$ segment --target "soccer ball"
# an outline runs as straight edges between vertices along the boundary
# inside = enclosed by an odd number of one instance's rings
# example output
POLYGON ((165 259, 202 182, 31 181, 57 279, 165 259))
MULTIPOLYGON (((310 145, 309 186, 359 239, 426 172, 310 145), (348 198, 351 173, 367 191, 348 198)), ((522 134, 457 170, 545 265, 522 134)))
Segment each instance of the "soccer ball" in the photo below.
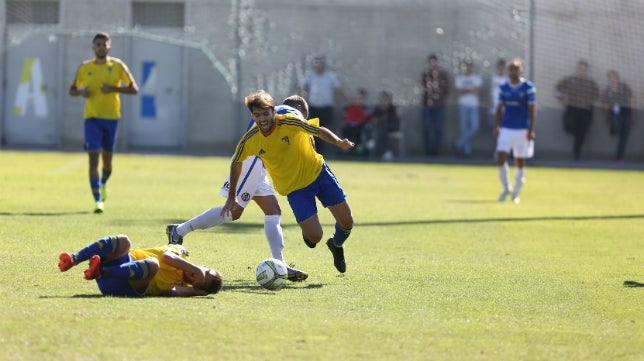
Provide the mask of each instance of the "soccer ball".
POLYGON ((262 261, 258 266, 256 270, 256 281, 263 287, 270 290, 279 290, 283 286, 287 279, 287 266, 280 260, 272 258, 269 258, 262 261))

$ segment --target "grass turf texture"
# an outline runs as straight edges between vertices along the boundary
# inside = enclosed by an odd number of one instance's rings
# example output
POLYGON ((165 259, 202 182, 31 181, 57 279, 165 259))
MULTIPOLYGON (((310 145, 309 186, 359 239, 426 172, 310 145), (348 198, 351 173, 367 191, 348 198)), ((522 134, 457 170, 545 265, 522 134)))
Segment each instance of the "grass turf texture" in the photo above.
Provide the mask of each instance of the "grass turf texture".
MULTIPOLYGON (((496 167, 329 162, 348 195, 356 225, 346 247, 348 273, 339 276, 324 243, 312 250, 304 245, 285 197, 278 197, 282 206, 286 259, 311 275, 305 283, 289 283, 279 292, 264 291, 254 280, 255 266, 270 255, 262 230, 263 217, 258 207, 251 205, 239 221, 188 235, 184 241, 193 261, 220 269, 225 276, 224 292, 212 296, 187 299, 156 298, 132 299, 101 297, 95 284, 82 278, 86 263, 62 274, 56 267, 58 254, 63 251, 74 252, 107 234, 128 233, 136 249, 166 244, 165 224, 183 221, 225 201, 217 193, 228 171, 228 157, 192 157, 116 154, 105 214, 95 215, 87 177, 87 162, 85 153, 27 152, 2 151, 0 174, 0 301, 3 307, 0 329, 0 360, 272 360, 641 360, 644 353, 644 275, 643 271, 644 227, 644 172, 529 168, 521 205, 495 201, 500 190, 496 167)), ((327 210, 319 212, 327 239, 333 232, 333 222, 327 210)))

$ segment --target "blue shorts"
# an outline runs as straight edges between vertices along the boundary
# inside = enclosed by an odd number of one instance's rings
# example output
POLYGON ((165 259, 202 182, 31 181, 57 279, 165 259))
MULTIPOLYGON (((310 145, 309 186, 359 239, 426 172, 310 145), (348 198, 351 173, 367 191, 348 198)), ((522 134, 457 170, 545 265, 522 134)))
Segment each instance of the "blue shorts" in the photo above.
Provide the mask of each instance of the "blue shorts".
POLYGON ((296 218, 298 224, 316 214, 317 214, 317 207, 315 198, 317 197, 325 208, 331 206, 338 205, 346 200, 346 196, 341 188, 337 179, 328 166, 324 162, 321 172, 315 181, 306 187, 292 192, 288 194, 287 198, 296 218))
POLYGON ((95 118, 86 118, 84 124, 84 134, 85 142, 84 147, 86 151, 96 151, 102 149, 107 152, 113 152, 117 141, 118 124, 118 120, 95 118))
MULTIPOLYGON (((145 293, 146 289, 138 290, 133 289, 129 282, 129 278, 104 277, 106 276, 96 279, 97 284, 102 294, 108 296, 119 296, 142 297, 145 293)), ((100 265, 104 267, 109 266, 118 266, 133 261, 130 255, 126 254, 120 258, 106 262, 102 262, 100 265)))

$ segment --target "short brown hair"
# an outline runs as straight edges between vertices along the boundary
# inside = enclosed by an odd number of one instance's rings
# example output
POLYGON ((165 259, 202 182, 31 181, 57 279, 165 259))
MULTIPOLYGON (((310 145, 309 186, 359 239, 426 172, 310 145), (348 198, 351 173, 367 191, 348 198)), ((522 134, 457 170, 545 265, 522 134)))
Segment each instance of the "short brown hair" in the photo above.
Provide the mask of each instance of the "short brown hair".
POLYGON ((220 272, 216 270, 211 270, 214 272, 214 276, 213 281, 209 284, 205 285, 203 289, 205 291, 209 294, 215 294, 219 292, 223 287, 224 279, 223 281, 223 276, 220 272))
POLYGON ((105 32, 98 32, 94 37, 92 43, 93 43, 98 39, 104 39, 107 41, 111 41, 109 34, 105 32))
POLYGON ((309 108, 308 104, 304 98, 302 96, 298 95, 292 95, 286 98, 285 98, 282 104, 287 105, 299 110, 302 114, 305 119, 308 119, 309 113, 309 108))
POLYGON ((273 108, 275 105, 273 97, 269 93, 264 90, 259 90, 245 97, 245 103, 248 109, 252 112, 255 107, 261 108, 265 108, 269 107, 273 108))

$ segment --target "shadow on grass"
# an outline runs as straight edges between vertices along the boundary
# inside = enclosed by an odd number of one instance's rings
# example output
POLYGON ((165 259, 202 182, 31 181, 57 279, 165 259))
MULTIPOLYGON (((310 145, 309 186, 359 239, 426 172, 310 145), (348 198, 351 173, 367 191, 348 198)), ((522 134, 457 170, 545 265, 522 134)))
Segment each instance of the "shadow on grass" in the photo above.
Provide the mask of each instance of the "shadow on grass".
POLYGON ((625 286, 623 287, 635 288, 640 287, 644 287, 644 283, 642 283, 634 281, 626 280, 628 281, 624 281, 623 285, 625 286))
MULTIPOLYGON (((224 281, 223 291, 226 292, 228 291, 268 295, 274 294, 274 291, 270 291, 263 288, 258 284, 254 282, 247 280, 238 280, 224 281)), ((318 283, 313 284, 302 282, 292 283, 294 282, 286 282, 280 291, 291 289, 318 289, 324 287, 324 284, 318 283)))
POLYGON ((54 217, 70 215, 75 215, 90 214, 93 212, 87 211, 77 211, 75 212, 26 212, 22 213, 18 212, 13 213, 11 212, 0 212, 0 216, 52 216, 54 217))
POLYGON ((68 296, 44 296, 42 295, 38 297, 41 299, 55 299, 66 298, 64 299, 71 298, 102 298, 106 297, 99 293, 95 293, 97 294, 79 294, 68 296))
POLYGON ((509 222, 521 222, 544 221, 566 221, 577 220, 581 221, 588 220, 612 220, 635 219, 639 219, 644 218, 644 214, 634 214, 632 215, 608 215, 586 216, 559 216, 537 217, 502 217, 490 218, 468 219, 438 219, 416 220, 397 222, 360 222, 357 226, 372 226, 395 225, 433 224, 469 223, 509 222))
MULTIPOLYGON (((363 227, 376 226, 399 225, 447 224, 470 223, 510 222, 556 221, 565 221, 606 220, 644 219, 644 214, 625 214, 623 215, 612 215, 566 216, 528 217, 503 217, 489 218, 467 219, 432 219, 403 221, 381 222, 359 222, 356 226, 363 227)), ((263 224, 256 222, 245 222, 236 221, 225 223, 206 231, 214 232, 215 229, 219 229, 226 233, 243 233, 250 229, 263 229, 263 224)), ((288 222, 282 222, 282 227, 300 227, 296 223, 288 222)), ((166 223, 180 223, 184 221, 170 220, 166 223)), ((335 226, 331 223, 323 223, 323 226, 335 226)))

